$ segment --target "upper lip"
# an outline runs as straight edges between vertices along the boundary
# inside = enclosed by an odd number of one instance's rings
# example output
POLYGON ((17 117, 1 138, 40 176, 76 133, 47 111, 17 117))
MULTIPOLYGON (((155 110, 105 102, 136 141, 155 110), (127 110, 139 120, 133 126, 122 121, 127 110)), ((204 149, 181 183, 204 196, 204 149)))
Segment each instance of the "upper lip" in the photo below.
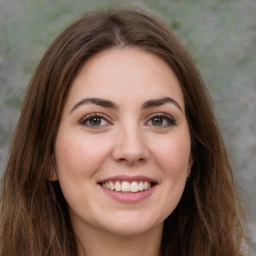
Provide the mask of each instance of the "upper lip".
POLYGON ((99 180, 98 183, 102 183, 112 181, 126 181, 130 182, 135 181, 139 182, 140 181, 148 181, 148 182, 156 184, 157 182, 157 181, 153 179, 146 176, 139 176, 141 175, 135 176, 119 175, 115 176, 113 176, 99 180))

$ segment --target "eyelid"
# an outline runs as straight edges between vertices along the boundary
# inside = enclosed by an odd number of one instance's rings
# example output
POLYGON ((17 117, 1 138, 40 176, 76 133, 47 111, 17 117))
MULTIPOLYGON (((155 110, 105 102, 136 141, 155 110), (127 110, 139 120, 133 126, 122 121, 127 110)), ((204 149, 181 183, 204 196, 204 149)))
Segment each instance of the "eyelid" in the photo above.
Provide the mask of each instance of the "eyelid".
POLYGON ((96 112, 92 113, 85 115, 81 118, 79 120, 79 124, 82 125, 83 125, 92 129, 96 129, 107 125, 97 126, 99 127, 95 126, 92 126, 86 125, 86 121, 87 121, 92 118, 94 117, 98 117, 106 120, 109 126, 110 125, 113 123, 110 121, 110 117, 107 115, 99 112, 96 112))
MULTIPOLYGON (((169 123, 168 127, 169 126, 176 125, 177 120, 171 115, 163 112, 158 112, 160 113, 156 113, 149 115, 151 116, 148 116, 146 123, 147 124, 152 118, 157 117, 161 117, 167 119, 167 120, 169 123)), ((163 127, 167 127, 165 126, 159 126, 159 128, 163 127)), ((156 125, 155 127, 157 127, 156 125)))

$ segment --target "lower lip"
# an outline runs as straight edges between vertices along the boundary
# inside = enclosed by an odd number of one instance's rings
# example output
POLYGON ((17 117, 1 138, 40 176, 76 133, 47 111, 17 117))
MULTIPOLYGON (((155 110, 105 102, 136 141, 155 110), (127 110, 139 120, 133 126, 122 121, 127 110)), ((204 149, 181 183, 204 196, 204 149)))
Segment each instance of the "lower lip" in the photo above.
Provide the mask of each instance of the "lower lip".
POLYGON ((101 185, 102 190, 109 196, 114 199, 121 202, 128 203, 134 203, 142 201, 150 197, 155 189, 156 185, 154 185, 149 189, 145 191, 133 192, 120 192, 114 191, 104 188, 101 185))

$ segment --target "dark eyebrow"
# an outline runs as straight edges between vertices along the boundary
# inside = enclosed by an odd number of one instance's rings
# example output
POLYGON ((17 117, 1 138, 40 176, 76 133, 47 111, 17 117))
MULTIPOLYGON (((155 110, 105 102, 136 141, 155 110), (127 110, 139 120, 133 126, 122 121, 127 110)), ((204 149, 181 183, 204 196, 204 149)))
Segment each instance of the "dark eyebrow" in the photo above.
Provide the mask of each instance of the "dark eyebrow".
POLYGON ((165 97, 165 98, 156 99, 152 99, 147 101, 142 105, 142 109, 150 108, 154 107, 161 106, 167 103, 171 103, 174 104, 183 114, 183 111, 181 107, 178 102, 174 100, 175 99, 169 97, 165 97))
POLYGON ((116 109, 118 108, 116 104, 108 100, 103 99, 99 98, 85 98, 81 100, 76 104, 74 105, 70 112, 70 113, 72 112, 80 106, 86 104, 94 104, 102 107, 116 109))

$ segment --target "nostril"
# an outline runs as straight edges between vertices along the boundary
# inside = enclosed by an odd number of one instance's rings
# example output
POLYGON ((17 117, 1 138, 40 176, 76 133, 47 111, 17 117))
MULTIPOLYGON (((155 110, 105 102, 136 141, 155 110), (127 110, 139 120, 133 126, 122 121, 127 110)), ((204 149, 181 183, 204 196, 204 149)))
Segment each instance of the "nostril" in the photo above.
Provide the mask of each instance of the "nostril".
POLYGON ((129 165, 143 164, 145 162, 145 158, 133 159, 129 158, 131 159, 127 158, 129 159, 123 158, 121 158, 120 162, 127 163, 129 165))

